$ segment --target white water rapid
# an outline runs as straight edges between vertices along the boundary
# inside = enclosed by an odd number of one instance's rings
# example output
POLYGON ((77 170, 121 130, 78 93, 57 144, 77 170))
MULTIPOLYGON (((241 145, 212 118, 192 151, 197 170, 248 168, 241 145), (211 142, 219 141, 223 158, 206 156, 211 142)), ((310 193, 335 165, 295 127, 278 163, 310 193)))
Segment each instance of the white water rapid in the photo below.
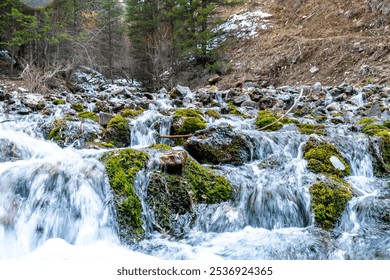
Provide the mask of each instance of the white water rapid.
MULTIPOLYGON (((98 158, 106 150, 77 150, 71 146, 62 148, 50 140, 44 140, 40 124, 49 118, 36 114, 28 116, 15 116, 0 112, 0 259, 43 259, 47 258, 82 259, 95 259, 128 256, 140 258, 179 259, 299 259, 303 260, 344 259, 390 259, 390 228, 380 222, 379 213, 390 213, 390 193, 386 179, 375 177, 367 137, 360 133, 350 131, 341 125, 328 128, 328 140, 338 148, 351 166, 352 174, 345 179, 352 185, 354 196, 349 202, 336 228, 330 233, 315 226, 309 192, 309 188, 316 180, 317 175, 307 170, 307 162, 303 157, 303 146, 310 136, 299 133, 292 124, 276 132, 262 132, 254 129, 254 120, 229 115, 218 120, 206 118, 208 126, 227 124, 239 133, 248 137, 251 143, 251 161, 237 166, 220 164, 215 170, 226 177, 234 187, 234 200, 214 205, 197 205, 195 209, 197 218, 180 238, 169 238, 153 231, 148 213, 144 213, 144 226, 148 228, 147 238, 132 246, 121 245, 118 237, 113 198, 104 168, 98 158)), ((160 101, 130 122, 131 134, 131 146, 138 149, 161 142, 157 134, 169 134, 172 117, 161 114, 156 110, 156 106, 171 108, 171 104, 160 101)), ((148 174, 154 163, 152 157, 148 169, 139 172, 134 183, 138 193, 143 201, 148 174)), ((356 102, 360 107, 361 99, 356 98, 356 102)), ((143 209, 147 212, 148 208, 143 202, 143 209)))

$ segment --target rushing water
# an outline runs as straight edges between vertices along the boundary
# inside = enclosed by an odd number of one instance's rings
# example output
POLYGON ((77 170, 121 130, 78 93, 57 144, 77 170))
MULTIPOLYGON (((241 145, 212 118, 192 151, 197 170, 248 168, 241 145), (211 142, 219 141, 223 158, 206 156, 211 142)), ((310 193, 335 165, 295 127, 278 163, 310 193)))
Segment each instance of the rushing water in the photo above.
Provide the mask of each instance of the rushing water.
MULTIPOLYGON (((328 129, 328 140, 338 147, 351 166, 352 174, 346 178, 353 188, 354 197, 348 204, 336 229, 330 233, 315 227, 308 188, 315 182, 317 175, 308 171, 302 148, 309 136, 300 133, 290 125, 278 132, 261 132, 253 129, 253 121, 231 116, 219 120, 207 119, 209 125, 228 124, 252 140, 252 161, 241 166, 221 165, 216 171, 225 176, 235 188, 234 200, 216 205, 197 205, 195 210, 198 218, 180 239, 171 239, 153 231, 145 194, 150 172, 156 165, 152 158, 148 167, 137 174, 134 184, 143 203, 144 225, 149 233, 147 239, 131 247, 123 247, 119 242, 111 192, 103 165, 97 160, 102 151, 76 150, 71 147, 61 148, 51 141, 44 140, 39 127, 44 120, 42 116, 16 117, 0 113, 0 259, 39 258, 105 258, 114 254, 118 256, 152 256, 163 259, 369 259, 390 259, 390 229, 381 220, 380 212, 390 214, 390 194, 386 180, 374 177, 368 141, 365 136, 348 130, 342 126, 328 129)), ((158 113, 155 106, 131 122, 131 147, 142 148, 158 142, 158 134, 169 134, 171 117, 158 113)), ((168 108, 170 104, 161 102, 153 105, 168 108)))

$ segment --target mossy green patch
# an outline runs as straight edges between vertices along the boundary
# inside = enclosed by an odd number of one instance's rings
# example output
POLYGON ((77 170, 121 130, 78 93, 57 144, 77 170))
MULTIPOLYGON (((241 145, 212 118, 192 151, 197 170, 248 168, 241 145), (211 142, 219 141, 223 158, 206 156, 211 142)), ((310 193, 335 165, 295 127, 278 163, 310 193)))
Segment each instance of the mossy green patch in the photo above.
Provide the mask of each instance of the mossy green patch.
POLYGON ((319 173, 331 175, 336 175, 342 177, 350 175, 351 171, 350 166, 342 156, 335 146, 329 143, 320 142, 310 138, 308 142, 304 145, 304 157, 308 162, 308 169, 315 173, 319 173), (333 155, 335 157, 344 165, 345 169, 344 170, 335 168, 330 159, 333 155))
POLYGON ((181 109, 177 109, 174 114, 174 118, 187 117, 197 117, 202 116, 204 115, 202 111, 198 109, 190 108, 179 108, 181 109))
POLYGON ((143 151, 139 151, 130 148, 121 150, 104 153, 101 159, 105 166, 109 180, 110 186, 112 187, 115 198, 118 218, 118 222, 120 227, 120 232, 123 238, 128 238, 127 234, 128 234, 137 239, 141 238, 144 231, 142 224, 142 208, 140 200, 133 186, 133 182, 138 171, 139 171, 145 167, 148 160, 148 154, 143 151))
POLYGON ((210 204, 223 202, 232 198, 232 187, 229 181, 225 178, 217 174, 212 170, 199 164, 192 159, 188 159, 183 171, 179 174, 172 174, 167 173, 163 170, 154 172, 148 187, 148 203, 153 212, 157 227, 160 230, 169 231, 173 230, 175 221, 172 216, 184 214, 193 214, 192 204, 197 203, 206 203, 210 204))
POLYGON ((326 131, 325 130, 326 126, 325 125, 317 124, 297 124, 298 127, 301 133, 309 135, 311 134, 326 135, 326 131))
POLYGON ((242 113, 238 110, 237 106, 234 105, 233 102, 228 102, 228 106, 230 110, 229 109, 229 114, 231 114, 245 118, 250 118, 249 116, 242 113))
POLYGON ((144 112, 144 109, 142 108, 140 109, 135 110, 133 109, 125 109, 119 113, 124 117, 127 118, 133 118, 139 115, 144 112))
POLYGON ((153 144, 148 147, 151 148, 159 150, 171 150, 172 148, 172 147, 166 144, 153 144))
POLYGON ((347 182, 339 178, 336 179, 329 177, 323 181, 318 181, 311 186, 309 190, 311 197, 311 202, 314 214, 315 223, 320 227, 326 230, 331 230, 336 224, 344 210, 346 205, 351 198, 352 194, 351 189, 347 182))
MULTIPOLYGON (((260 110, 257 115, 255 123, 257 128, 260 129, 264 127, 269 125, 279 119, 279 116, 270 111, 266 110, 260 110)), ((271 126, 265 129, 265 131, 275 131, 281 129, 284 124, 293 123, 297 124, 299 122, 298 121, 294 119, 284 118, 279 121, 271 126)))
POLYGON ((368 118, 366 117, 359 120, 359 121, 354 124, 371 124, 375 121, 374 120, 373 118, 368 118))
POLYGON ((221 117, 221 116, 217 111, 212 109, 213 110, 208 110, 204 113, 210 117, 212 117, 216 119, 220 119, 221 117))
POLYGON ((66 104, 66 101, 61 99, 55 99, 51 102, 55 105, 61 105, 66 104))
POLYGON ((84 106, 80 103, 74 103, 70 106, 77 112, 82 112, 84 110, 84 106))
POLYGON ((180 126, 177 130, 175 134, 178 135, 184 135, 193 133, 198 130, 201 130, 206 128, 206 122, 202 119, 198 117, 185 117, 182 122, 180 126))
POLYGON ((89 111, 78 112, 78 117, 82 119, 90 119, 96 122, 98 121, 99 117, 97 114, 89 111))
POLYGON ((362 132, 371 136, 373 136, 380 137, 381 141, 381 143, 379 146, 382 156, 384 164, 388 167, 386 169, 390 170, 390 129, 387 127, 390 126, 390 121, 386 121, 383 125, 377 124, 370 124, 363 126, 362 131, 362 132))

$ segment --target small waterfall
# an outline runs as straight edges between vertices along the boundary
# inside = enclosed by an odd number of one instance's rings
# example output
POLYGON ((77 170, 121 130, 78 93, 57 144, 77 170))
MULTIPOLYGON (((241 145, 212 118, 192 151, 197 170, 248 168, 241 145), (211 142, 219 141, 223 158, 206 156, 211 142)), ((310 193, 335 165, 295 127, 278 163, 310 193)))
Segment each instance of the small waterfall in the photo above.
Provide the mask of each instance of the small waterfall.
POLYGON ((131 121, 131 144, 130 146, 134 148, 147 147, 153 144, 160 143, 161 141, 158 137, 158 135, 169 135, 172 118, 168 116, 164 116, 157 111, 151 110, 145 112, 139 116, 135 119, 131 121))
POLYGON ((0 142, 5 140, 14 147, 17 156, 0 164, 0 245, 2 249, 0 253, 0 259, 19 258, 41 246, 45 241, 55 238, 60 238, 71 244, 78 245, 85 245, 93 243, 99 240, 104 240, 114 243, 119 243, 115 231, 116 223, 112 203, 111 191, 102 165, 95 159, 81 157, 76 151, 69 149, 64 150, 52 143, 31 138, 25 134, 18 133, 1 130, 0 142))

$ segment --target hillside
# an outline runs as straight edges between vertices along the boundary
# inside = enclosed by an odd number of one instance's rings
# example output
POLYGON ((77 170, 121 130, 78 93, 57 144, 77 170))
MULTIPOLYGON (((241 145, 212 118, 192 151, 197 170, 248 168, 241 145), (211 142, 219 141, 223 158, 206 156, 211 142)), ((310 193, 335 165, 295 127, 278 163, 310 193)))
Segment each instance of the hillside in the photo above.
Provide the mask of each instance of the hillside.
POLYGON ((387 83, 390 79, 390 71, 389 67, 390 57, 390 1, 366 0, 355 1, 347 0, 267 0, 256 1, 233 8, 221 8, 220 14, 227 17, 239 12, 259 10, 271 14, 269 27, 259 31, 257 36, 241 40, 236 40, 225 49, 228 60, 232 66, 232 71, 221 79, 218 86, 224 88, 230 87, 246 80, 254 81, 263 86, 271 85, 276 86, 321 83, 325 85, 333 85, 345 82, 358 85, 370 83, 387 83))

